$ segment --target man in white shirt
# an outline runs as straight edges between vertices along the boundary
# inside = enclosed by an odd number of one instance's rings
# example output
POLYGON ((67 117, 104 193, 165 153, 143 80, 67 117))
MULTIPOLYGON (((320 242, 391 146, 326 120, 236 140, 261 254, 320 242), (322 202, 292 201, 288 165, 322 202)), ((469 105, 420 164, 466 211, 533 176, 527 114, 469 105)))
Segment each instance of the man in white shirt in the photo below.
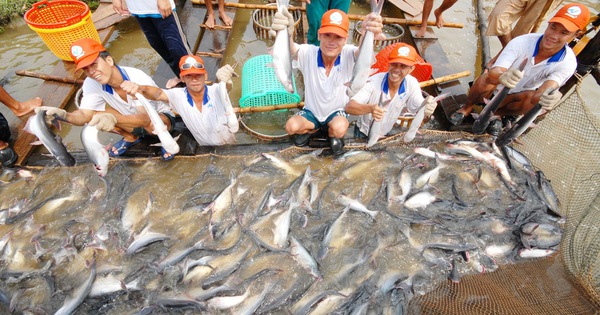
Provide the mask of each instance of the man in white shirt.
MULTIPOLYGON (((345 84, 349 82, 352 76, 355 59, 358 55, 359 48, 352 45, 347 45, 349 22, 347 14, 342 11, 334 9, 328 11, 323 15, 321 25, 318 32, 319 46, 308 44, 299 45, 290 40, 291 55, 298 61, 298 68, 303 73, 305 90, 304 101, 304 108, 286 122, 286 130, 289 135, 295 135, 294 143, 299 146, 307 145, 311 136, 321 128, 327 128, 331 149, 334 154, 341 153, 344 145, 343 138, 347 131, 349 124, 344 108, 348 101, 345 84)), ((363 23, 368 30, 374 33, 376 38, 382 34, 382 17, 371 12, 365 19, 363 23)), ((285 9, 283 13, 276 13, 272 27, 273 30, 278 30, 286 27, 293 28, 293 19, 290 13, 285 9)), ((293 29, 288 33, 293 34, 293 29)))
MULTIPOLYGON (((549 21, 548 29, 542 34, 528 34, 513 38, 501 52, 492 69, 484 73, 475 80, 469 92, 467 102, 461 109, 451 115, 450 122, 456 125, 461 123, 465 116, 470 115, 474 104, 481 104, 486 99, 490 99, 494 92, 504 87, 510 88, 508 94, 500 104, 495 114, 499 116, 512 115, 520 115, 526 113, 538 103, 547 111, 552 110, 560 100, 563 95, 559 92, 550 93, 563 85, 575 72, 577 65, 576 56, 568 45, 588 24, 590 14, 588 8, 580 4, 569 4, 560 9, 549 21), (519 71, 516 65, 520 64, 525 58, 529 59, 523 71, 519 71)), ((489 126, 487 130, 490 134, 498 134, 502 128, 502 122, 496 119, 489 126)))
POLYGON ((167 103, 181 116, 186 126, 199 144, 203 146, 215 146, 236 143, 235 133, 239 130, 238 121, 230 101, 227 90, 231 88, 231 78, 233 74, 233 68, 228 65, 221 67, 216 74, 219 83, 208 86, 205 83, 207 76, 203 61, 200 57, 193 55, 186 55, 181 58, 179 64, 182 81, 186 84, 186 88, 176 88, 164 90, 154 86, 144 85, 139 85, 131 81, 122 83, 122 88, 132 95, 140 93, 147 98, 167 103))
MULTIPOLYGON (((94 125, 100 130, 121 134, 124 138, 115 143, 109 151, 109 155, 114 157, 123 155, 130 147, 140 142, 142 137, 146 135, 151 135, 154 128, 146 111, 140 101, 130 96, 120 87, 122 82, 131 81, 146 85, 156 85, 152 79, 142 71, 134 68, 117 66, 115 61, 101 44, 92 39, 86 38, 75 41, 71 46, 71 56, 75 63, 77 70, 83 69, 87 77, 82 85, 83 95, 77 110, 70 112, 54 107, 44 106, 36 108, 36 113, 40 110, 46 110, 46 116, 56 116, 74 125, 81 126, 85 124, 94 125)), ((152 101, 151 104, 157 111, 169 130, 173 127, 174 117, 167 104, 160 102, 152 101)), ((163 151, 163 159, 167 160, 172 159, 171 155, 166 156, 163 151)))
MULTIPOLYGON (((400 115, 410 114, 415 115, 422 107, 425 112, 425 117, 429 117, 434 111, 437 105, 431 96, 424 99, 418 80, 410 74, 415 68, 414 64, 418 58, 415 48, 405 43, 394 44, 388 59, 390 71, 376 74, 370 77, 366 85, 350 100, 345 109, 349 115, 360 115, 355 128, 355 137, 362 138, 367 138, 373 120, 382 122, 379 137, 382 137, 389 133, 400 115)), ((422 121, 414 121, 411 123, 420 125, 422 121)))

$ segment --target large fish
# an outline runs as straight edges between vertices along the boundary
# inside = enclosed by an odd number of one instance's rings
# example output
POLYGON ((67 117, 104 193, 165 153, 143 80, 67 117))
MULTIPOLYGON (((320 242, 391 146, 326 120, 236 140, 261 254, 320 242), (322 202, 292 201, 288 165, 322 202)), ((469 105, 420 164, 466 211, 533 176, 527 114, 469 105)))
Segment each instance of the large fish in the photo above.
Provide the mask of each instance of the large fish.
MULTIPOLYGON (((422 123, 425 118, 425 104, 421 104, 417 109, 414 117, 409 128, 404 137, 404 142, 409 142, 413 140, 418 130, 422 123)), ((437 102, 444 99, 450 95, 449 93, 444 93, 437 96, 432 101, 437 102)), ((426 96, 430 95, 423 91, 426 96)))
POLYGON ((136 93, 135 96, 138 100, 140 100, 150 118, 151 121, 154 128, 153 133, 157 135, 161 142, 162 147, 169 153, 173 155, 178 153, 180 149, 175 139, 171 135, 168 130, 166 126, 160 117, 157 111, 141 93, 136 93))
MULTIPOLYGON (((472 129, 473 133, 477 134, 481 134, 485 131, 489 124, 492 118, 493 114, 498 108, 508 93, 510 89, 507 87, 503 87, 486 105, 474 123, 472 129)), ((522 72, 528 62, 528 58, 524 58, 518 68, 522 72)))
MULTIPOLYGON (((295 92, 292 79, 292 61, 290 47, 290 35, 288 29, 286 28, 277 32, 274 45, 272 48, 271 52, 273 59, 273 65, 276 76, 284 87, 290 94, 295 92)), ((277 3, 278 12, 283 13, 283 9, 289 7, 289 0, 278 0, 277 3)))
POLYGON ((47 127, 45 122, 46 110, 41 110, 35 115, 30 117, 25 129, 38 137, 41 142, 58 161, 63 166, 74 166, 76 162, 74 158, 67 150, 62 141, 62 138, 58 135, 54 135, 52 131, 47 127))
POLYGON ((96 277, 96 265, 95 260, 92 264, 90 273, 86 281, 73 291, 71 295, 65 299, 63 306, 55 312, 55 315, 69 314, 73 314, 89 294, 91 290, 96 277))
POLYGON ((107 173, 108 166, 109 160, 109 156, 107 150, 104 145, 101 144, 98 138, 98 130, 95 126, 90 126, 86 124, 82 129, 81 134, 81 141, 86 152, 88 156, 94 165, 99 176, 104 177, 107 173))
MULTIPOLYGON (((350 97, 354 96, 366 83, 369 77, 373 60, 374 46, 374 33, 370 31, 366 31, 361 42, 354 66, 351 79, 346 85, 348 86, 347 95, 350 97)), ((380 14, 385 0, 372 0, 370 1, 372 13, 380 14)))
MULTIPOLYGON (((377 122, 374 118, 369 129, 367 148, 368 148, 376 144, 380 137, 382 120, 378 121, 377 122)), ((385 107, 389 102, 388 100, 386 103, 382 102, 385 92, 381 91, 378 106, 381 108, 385 107)))

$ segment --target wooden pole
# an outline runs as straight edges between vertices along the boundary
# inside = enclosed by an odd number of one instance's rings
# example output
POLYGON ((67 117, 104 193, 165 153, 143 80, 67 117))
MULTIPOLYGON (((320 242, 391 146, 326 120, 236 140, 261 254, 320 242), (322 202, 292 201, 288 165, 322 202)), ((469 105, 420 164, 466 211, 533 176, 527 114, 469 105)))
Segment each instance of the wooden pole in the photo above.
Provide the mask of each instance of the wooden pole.
MULTIPOLYGON (((276 6, 256 4, 232 3, 225 2, 225 7, 233 8, 246 9, 250 9, 254 10, 258 9, 273 10, 277 10, 276 6)), ((421 21, 387 17, 383 17, 383 24, 396 24, 417 25, 421 25, 421 21)), ((465 24, 459 23, 444 23, 443 27, 459 28, 463 28, 465 24)), ((352 14, 348 14, 349 20, 364 20, 365 15, 352 14)), ((305 8, 301 7, 293 6, 289 6, 289 11, 296 10, 301 11, 305 11, 305 8)), ((432 26, 436 25, 436 21, 428 21, 428 25, 432 26)), ((192 3, 197 4, 205 4, 198 0, 192 0, 192 3)))
POLYGON ((41 79, 48 81, 52 81, 57 82, 75 84, 82 84, 83 80, 82 79, 78 79, 67 77, 63 77, 52 75, 35 72, 26 70, 18 70, 14 72, 18 75, 30 77, 41 79))
POLYGON ((448 75, 440 77, 425 81, 420 82, 420 86, 421 88, 429 86, 434 84, 438 84, 446 82, 455 80, 459 78, 465 77, 470 75, 472 73, 469 71, 464 71, 457 73, 448 75))

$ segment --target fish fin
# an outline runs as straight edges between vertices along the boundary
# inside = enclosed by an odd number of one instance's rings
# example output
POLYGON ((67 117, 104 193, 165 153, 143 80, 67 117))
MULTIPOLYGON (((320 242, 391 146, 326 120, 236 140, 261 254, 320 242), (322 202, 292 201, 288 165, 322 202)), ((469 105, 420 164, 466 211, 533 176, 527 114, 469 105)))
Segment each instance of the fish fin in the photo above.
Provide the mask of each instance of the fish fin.
POLYGON ((31 142, 30 145, 42 145, 42 143, 38 138, 38 140, 31 142))

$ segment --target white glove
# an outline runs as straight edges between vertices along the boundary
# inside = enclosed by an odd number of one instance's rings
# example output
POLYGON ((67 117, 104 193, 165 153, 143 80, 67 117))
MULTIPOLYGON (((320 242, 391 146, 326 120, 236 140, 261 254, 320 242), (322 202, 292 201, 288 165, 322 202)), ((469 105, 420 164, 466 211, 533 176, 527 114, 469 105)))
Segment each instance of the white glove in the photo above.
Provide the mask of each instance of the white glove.
POLYGON ((558 103, 562 97, 562 93, 557 90, 553 92, 555 93, 550 94, 550 92, 554 89, 546 89, 543 93, 540 98, 539 103, 543 109, 547 111, 551 111, 558 103))
POLYGON ((47 125, 51 125, 53 120, 55 119, 55 116, 61 119, 66 120, 66 118, 67 112, 64 110, 56 107, 48 106, 42 106, 34 108, 35 113, 37 113, 44 110, 46 111, 45 116, 45 121, 47 125))
POLYGON ((224 82, 231 85, 232 81, 231 79, 233 75, 235 73, 233 67, 228 64, 227 64, 222 67, 218 69, 216 73, 216 77, 219 82, 224 82))
POLYGON ((108 113, 99 113, 94 115, 88 124, 89 125, 93 126, 95 125, 98 130, 109 132, 113 130, 114 129, 117 122, 117 118, 112 114, 108 113))
POLYGON ((515 68, 510 68, 505 72, 503 73, 499 76, 499 80, 502 85, 510 89, 512 89, 516 86, 523 76, 523 71, 521 71, 515 68))
POLYGON ((287 27, 289 35, 292 36, 294 29, 294 19, 291 13, 284 7, 281 12, 276 12, 273 17, 273 20, 269 34, 271 37, 275 37, 277 31, 282 31, 287 27))
POLYGON ((434 101, 434 97, 432 96, 427 96, 429 97, 425 98, 421 105, 422 106, 424 106, 425 110, 425 117, 427 117, 431 116, 434 112, 437 106, 437 102, 434 101))

